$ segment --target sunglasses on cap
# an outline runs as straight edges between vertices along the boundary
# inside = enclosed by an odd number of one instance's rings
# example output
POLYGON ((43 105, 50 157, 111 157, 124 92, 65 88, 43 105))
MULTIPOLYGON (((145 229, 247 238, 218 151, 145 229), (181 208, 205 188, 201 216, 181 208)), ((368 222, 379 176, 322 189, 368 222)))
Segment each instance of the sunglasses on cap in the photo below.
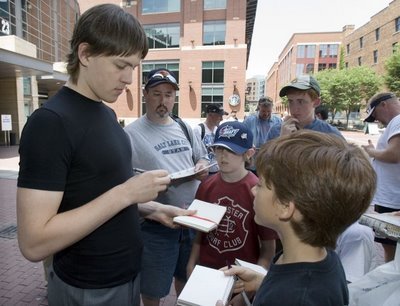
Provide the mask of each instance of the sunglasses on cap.
POLYGON ((148 82, 153 81, 161 80, 165 79, 168 80, 173 83, 177 84, 177 82, 175 78, 172 75, 168 74, 164 75, 160 73, 157 73, 155 74, 149 78, 148 82))

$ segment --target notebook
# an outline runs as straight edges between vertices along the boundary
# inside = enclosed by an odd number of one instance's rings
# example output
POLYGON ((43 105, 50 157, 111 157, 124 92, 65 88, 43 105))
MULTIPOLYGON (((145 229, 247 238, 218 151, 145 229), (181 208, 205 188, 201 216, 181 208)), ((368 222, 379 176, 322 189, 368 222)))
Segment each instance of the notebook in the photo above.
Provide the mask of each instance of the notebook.
POLYGON ((259 265, 252 263, 236 258, 235 261, 235 263, 236 265, 246 267, 264 275, 268 274, 267 273, 267 270, 263 267, 259 265))
POLYGON ((177 305, 186 306, 214 306, 218 300, 222 300, 225 306, 229 300, 230 300, 235 280, 233 276, 225 276, 222 271, 206 267, 200 265, 196 265, 186 284, 177 300, 177 305))
POLYGON ((188 210, 197 210, 196 215, 186 216, 180 216, 174 217, 173 221, 184 226, 196 229, 203 232, 209 232, 217 227, 225 213, 227 208, 223 206, 195 199, 192 203, 188 208, 188 210))
POLYGON ((176 172, 172 173, 169 175, 171 180, 181 179, 182 178, 194 176, 196 174, 216 165, 218 163, 213 163, 209 165, 208 165, 200 170, 196 171, 195 172, 195 167, 193 167, 176 172))

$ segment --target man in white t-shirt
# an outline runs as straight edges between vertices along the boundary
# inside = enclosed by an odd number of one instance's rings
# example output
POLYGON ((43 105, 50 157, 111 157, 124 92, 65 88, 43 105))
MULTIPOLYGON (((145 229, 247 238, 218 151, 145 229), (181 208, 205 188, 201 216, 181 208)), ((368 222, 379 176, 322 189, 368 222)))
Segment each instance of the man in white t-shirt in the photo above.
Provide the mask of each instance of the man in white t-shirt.
MULTIPOLYGON (((368 145, 362 146, 372 159, 373 166, 377 174, 377 188, 372 203, 375 207, 375 211, 382 213, 387 212, 400 211, 400 116, 400 103, 396 95, 390 92, 383 92, 375 95, 368 101, 367 118, 363 121, 368 122, 373 122, 377 120, 387 127, 380 137, 375 148, 369 139, 368 145)), ((396 247, 396 242, 384 237, 379 237, 376 233, 375 241, 382 243, 385 253, 385 261, 388 262, 394 259, 396 247)))

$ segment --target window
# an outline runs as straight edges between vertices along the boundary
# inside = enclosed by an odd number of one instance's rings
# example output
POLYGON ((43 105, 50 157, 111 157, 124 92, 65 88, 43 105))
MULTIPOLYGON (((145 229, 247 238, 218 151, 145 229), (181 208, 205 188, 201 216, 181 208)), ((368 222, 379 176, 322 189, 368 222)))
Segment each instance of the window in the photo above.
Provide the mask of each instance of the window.
POLYGON ((203 62, 202 65, 202 83, 205 84, 223 83, 224 81, 224 62, 220 61, 212 61, 210 62, 203 62))
POLYGON ((346 51, 348 55, 350 52, 350 44, 347 44, 346 47, 346 51))
POLYGON ((313 45, 307 45, 306 48, 306 58, 314 58, 315 56, 315 47, 317 46, 313 45))
POLYGON ((148 38, 149 46, 150 49, 161 48, 175 48, 179 47, 180 31, 180 24, 158 24, 156 25, 144 25, 144 29, 148 38))
POLYGON ((318 66, 318 71, 325 70, 326 69, 326 65, 328 64, 324 63, 319 63, 318 66))
POLYGON ((223 105, 223 90, 224 90, 223 86, 210 86, 212 87, 206 86, 202 86, 201 103, 201 117, 205 117, 207 113, 205 113, 207 105, 211 104, 216 103, 221 106, 223 105))
POLYGON ((305 45, 301 45, 297 46, 297 58, 304 58, 305 56, 305 45))
POLYGON ((296 77, 300 76, 300 75, 304 74, 304 64, 296 64, 296 77))
POLYGON ((204 0, 204 10, 221 9, 226 9, 226 0, 204 0))
POLYGON ((324 58, 328 56, 328 45, 324 44, 321 44, 319 47, 319 56, 320 58, 324 58))
POLYGON ((332 58, 337 58, 338 54, 338 50, 339 46, 338 44, 332 44, 327 46, 329 46, 329 57, 332 58))
POLYGON ((395 20, 395 32, 399 32, 400 30, 400 17, 397 17, 395 20))
POLYGON ((360 48, 363 48, 363 37, 360 37, 359 40, 359 44, 360 48))
POLYGON ((380 28, 376 28, 375 31, 375 37, 376 41, 379 41, 380 37, 380 28))
POLYGON ((358 65, 361 66, 362 64, 362 57, 360 57, 362 56, 358 57, 358 65))
POLYGON ((225 21, 205 21, 203 27, 203 45, 224 45, 225 43, 225 36, 226 28, 225 21))
POLYGON ((378 50, 374 50, 373 53, 373 60, 374 64, 377 64, 378 62, 378 50))
POLYGON ((347 62, 345 62, 345 68, 349 68, 349 63, 347 62))
POLYGON ((143 0, 142 3, 142 14, 166 13, 176 12, 180 12, 180 0, 170 0, 166 1, 152 0, 143 0))
POLYGON ((337 65, 336 63, 329 63, 328 65, 328 69, 336 69, 337 65))
MULTIPOLYGON (((152 63, 148 62, 142 64, 142 86, 144 87, 145 84, 147 80, 147 76, 150 71, 154 69, 165 68, 172 72, 176 78, 176 79, 179 85, 179 63, 174 63, 156 62, 152 63)), ((176 91, 176 97, 174 106, 172 111, 174 114, 179 116, 179 91, 176 91)), ((146 106, 143 95, 142 96, 142 106, 141 113, 142 115, 146 113, 146 106)))

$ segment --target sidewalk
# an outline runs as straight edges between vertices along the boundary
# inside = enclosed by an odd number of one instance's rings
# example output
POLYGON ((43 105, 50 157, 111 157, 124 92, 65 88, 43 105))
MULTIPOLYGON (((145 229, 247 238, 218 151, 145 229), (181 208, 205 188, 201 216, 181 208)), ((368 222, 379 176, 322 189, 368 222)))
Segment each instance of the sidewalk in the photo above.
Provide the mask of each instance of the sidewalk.
MULTIPOLYGON (((18 247, 16 227, 16 181, 18 173, 18 166, 19 158, 17 146, 8 147, 0 146, 0 305, 12 306, 17 305, 21 306, 48 305, 47 301, 46 284, 43 273, 43 267, 41 262, 33 263, 26 260, 21 254, 18 247)), ((375 145, 380 135, 366 135, 361 132, 344 132, 343 134, 349 142, 355 143, 359 145, 367 143, 370 138, 375 145)), ((176 294, 171 286, 171 292, 161 303, 162 306, 171 306, 176 304, 176 294)))

